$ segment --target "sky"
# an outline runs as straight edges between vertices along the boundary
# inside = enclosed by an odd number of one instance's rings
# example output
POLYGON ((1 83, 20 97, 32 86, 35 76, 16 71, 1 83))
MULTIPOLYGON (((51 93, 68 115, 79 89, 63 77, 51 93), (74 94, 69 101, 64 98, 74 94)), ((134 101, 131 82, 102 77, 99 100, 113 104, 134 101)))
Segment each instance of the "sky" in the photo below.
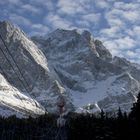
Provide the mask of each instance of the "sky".
POLYGON ((13 23, 18 26, 26 33, 30 36, 39 35, 45 35, 58 28, 69 29, 87 30, 91 32, 95 38, 101 40, 106 47, 110 50, 112 54, 117 56, 124 57, 134 62, 140 63, 140 20, 140 0, 0 0, 0 19, 1 21, 5 20, 9 20, 13 23))

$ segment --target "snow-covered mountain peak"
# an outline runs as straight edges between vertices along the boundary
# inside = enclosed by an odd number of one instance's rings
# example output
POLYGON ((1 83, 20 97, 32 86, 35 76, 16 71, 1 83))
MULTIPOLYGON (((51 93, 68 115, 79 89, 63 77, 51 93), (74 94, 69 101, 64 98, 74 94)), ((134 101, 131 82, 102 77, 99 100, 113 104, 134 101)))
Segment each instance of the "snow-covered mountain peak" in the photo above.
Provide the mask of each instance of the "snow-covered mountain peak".
POLYGON ((93 36, 87 30, 82 33, 77 33, 76 30, 57 30, 49 34, 47 40, 41 40, 34 39, 35 43, 37 44, 47 57, 48 61, 54 69, 56 73, 59 77, 64 87, 69 93, 73 103, 78 111, 82 107, 84 111, 86 106, 89 104, 95 105, 99 107, 98 111, 103 108, 108 111, 109 111, 113 108, 108 106, 112 104, 106 100, 115 100, 115 95, 117 100, 115 106, 112 110, 117 110, 121 105, 123 109, 127 108, 125 104, 123 106, 123 99, 121 102, 120 99, 128 98, 124 101, 128 102, 128 111, 134 100, 132 96, 127 95, 128 92, 132 92, 135 96, 136 92, 138 92, 139 88, 139 81, 136 77, 134 71, 140 72, 139 70, 130 63, 128 65, 131 70, 125 68, 126 71, 124 71, 125 63, 121 65, 117 62, 118 60, 125 61, 121 58, 117 57, 113 59, 112 54, 106 48, 101 41, 93 39, 93 36), (108 104, 104 107, 104 103, 108 104))
POLYGON ((69 30, 61 29, 57 29, 51 33, 47 35, 48 38, 52 38, 53 40, 53 38, 62 39, 63 38, 65 40, 71 37, 75 37, 79 35, 79 33, 75 30, 69 30))
POLYGON ((100 57, 105 60, 110 61, 112 60, 112 55, 109 51, 103 44, 100 40, 95 40, 95 44, 97 52, 98 52, 99 56, 100 57))
MULTIPOLYGON (((58 29, 43 37, 33 37, 32 40, 25 35, 22 31, 10 23, 4 22, 0 22, 0 33, 3 39, 0 40, 0 46, 3 51, 0 50, 0 72, 1 76, 0 79, 3 79, 0 83, 0 99, 6 98, 0 101, 1 109, 7 111, 10 103, 5 100, 12 98, 12 99, 17 101, 17 103, 24 102, 20 99, 23 97, 27 99, 18 110, 22 112, 25 112, 26 103, 32 106, 31 110, 32 114, 35 114, 35 110, 39 109, 40 114, 44 114, 44 107, 49 112, 58 112, 57 102, 60 98, 66 101, 65 109, 70 111, 77 110, 75 111, 91 112, 93 113, 98 112, 102 109, 109 112, 116 111, 120 107, 127 111, 129 111, 140 88, 140 79, 138 75, 140 74, 140 69, 139 65, 133 64, 125 59, 118 57, 113 58, 110 52, 106 48, 101 41, 94 39, 91 33, 87 31, 80 33, 76 30, 68 30, 58 29), (5 92, 3 83, 4 79, 8 82, 5 82, 6 92, 5 92)), ((12 109, 16 110, 18 104, 11 103, 12 109)), ((27 115, 30 112, 26 112, 27 115)))
POLYGON ((14 33, 15 32, 19 34, 21 34, 21 33, 25 35, 26 37, 26 35, 21 29, 10 22, 8 21, 2 21, 4 22, 0 22, 0 30, 2 37, 6 40, 4 41, 10 42, 10 40, 8 40, 11 36, 12 38, 12 36, 14 33))
POLYGON ((7 37, 8 39, 13 33, 15 29, 15 26, 8 21, 2 21, 4 22, 0 22, 0 28, 1 36, 5 39, 7 40, 5 41, 8 41, 7 37))
MULTIPOLYGON (((89 41, 90 42, 91 41, 91 38, 93 39, 93 37, 92 37, 91 33, 89 31, 85 30, 82 32, 82 35, 85 39, 87 39, 87 41, 89 41)), ((92 41, 93 41, 93 40, 92 41)))
POLYGON ((3 21, 1 22, 0 20, 0 27, 5 29, 6 30, 10 32, 11 29, 15 28, 13 24, 12 24, 8 21, 3 21))

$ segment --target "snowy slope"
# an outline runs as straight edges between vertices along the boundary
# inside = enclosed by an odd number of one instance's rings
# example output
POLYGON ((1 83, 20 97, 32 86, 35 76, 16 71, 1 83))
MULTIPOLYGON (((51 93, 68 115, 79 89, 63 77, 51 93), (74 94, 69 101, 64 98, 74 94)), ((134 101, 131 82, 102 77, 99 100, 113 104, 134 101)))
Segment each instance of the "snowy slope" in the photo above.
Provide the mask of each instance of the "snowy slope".
POLYGON ((36 115, 40 115, 45 113, 45 109, 37 102, 31 98, 23 94, 17 89, 10 85, 2 75, 0 73, 0 115, 7 117, 8 116, 16 114, 19 117, 25 117, 29 115, 33 116, 36 115))

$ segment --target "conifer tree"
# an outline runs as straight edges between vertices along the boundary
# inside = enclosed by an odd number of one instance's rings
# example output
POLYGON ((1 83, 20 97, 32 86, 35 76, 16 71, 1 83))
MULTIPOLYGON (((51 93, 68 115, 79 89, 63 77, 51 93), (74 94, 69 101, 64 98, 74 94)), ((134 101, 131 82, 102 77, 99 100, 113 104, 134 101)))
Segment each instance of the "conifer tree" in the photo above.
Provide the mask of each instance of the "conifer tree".
POLYGON ((104 120, 105 118, 105 114, 103 109, 102 108, 100 115, 101 119, 104 120))
POLYGON ((119 106, 118 115, 117 113, 118 120, 123 120, 123 114, 120 107, 119 106))
POLYGON ((137 98, 137 102, 133 104, 133 106, 130 116, 131 118, 136 119, 136 120, 140 125, 140 91, 137 98))

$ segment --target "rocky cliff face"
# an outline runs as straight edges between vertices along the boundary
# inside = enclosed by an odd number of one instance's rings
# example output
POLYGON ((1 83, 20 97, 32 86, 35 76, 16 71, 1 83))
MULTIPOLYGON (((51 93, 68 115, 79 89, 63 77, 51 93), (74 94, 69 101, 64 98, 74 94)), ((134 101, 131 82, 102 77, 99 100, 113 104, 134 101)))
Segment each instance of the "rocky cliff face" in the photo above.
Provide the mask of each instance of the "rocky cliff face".
POLYGON ((4 82, 7 88, 5 92, 4 87, 0 81, 0 106, 2 114, 6 114, 14 109, 17 114, 17 110, 27 115, 30 113, 35 114, 44 114, 45 109, 49 112, 58 112, 57 103, 60 98, 65 99, 65 111, 90 112, 98 112, 102 109, 109 112, 116 111, 120 106, 124 111, 129 111, 135 99, 140 87, 140 79, 138 75, 140 74, 140 66, 132 63, 123 58, 115 57, 113 58, 111 54, 99 40, 94 40, 93 36, 87 31, 83 31, 83 33, 78 33, 77 30, 66 30, 58 29, 44 37, 32 37, 31 41, 22 31, 8 22, 0 22, 0 34, 2 38, 0 40, 0 80, 4 82), (13 98, 13 102, 20 103, 21 107, 17 104, 10 102, 10 104, 6 101, 13 98), (33 107, 30 108, 28 104, 33 107))
MULTIPOLYGON (((25 96, 31 100, 35 104, 34 111, 33 115, 37 113, 36 110, 38 107, 40 110, 40 114, 44 113, 45 109, 46 109, 51 112, 55 112, 57 109, 57 98, 60 96, 64 96, 62 95, 66 93, 64 92, 60 92, 61 86, 61 84, 55 84, 60 81, 58 76, 56 75, 54 70, 49 66, 47 60, 45 56, 39 48, 20 30, 8 22, 1 22, 0 25, 0 36, 1 34, 0 43, 0 72, 2 76, 3 74, 3 78, 7 84, 14 88, 17 88, 20 94, 25 96), (57 89, 54 91, 55 87, 57 89)), ((0 96, 2 99, 2 103, 3 101, 6 106, 12 106, 13 104, 14 103, 8 104, 6 103, 7 99, 5 98, 11 99, 12 94, 7 95, 7 94, 3 89, 3 85, 1 85, 0 92, 0 96)), ((27 108, 27 104, 29 103, 23 103, 20 101, 25 99, 23 99, 17 98, 18 102, 19 102, 26 107, 21 109, 25 111, 27 108)), ((14 105, 13 109, 17 110, 17 106, 19 105, 14 105)), ((15 92, 13 89, 13 94, 15 94, 15 92)), ((10 92, 9 90, 6 92, 10 92)), ((69 102, 66 103, 69 104, 69 102)))
POLYGON ((45 37, 40 38, 36 37, 33 37, 33 41, 37 44, 45 55, 49 63, 54 69, 61 81, 64 87, 70 95, 73 104, 78 112, 80 111, 83 112, 87 111, 91 112, 100 111, 100 109, 104 109, 104 110, 109 112, 116 111, 120 107, 125 111, 130 111, 132 103, 136 101, 136 96, 140 88, 139 79, 138 73, 140 73, 140 70, 138 65, 130 63, 130 62, 123 58, 116 57, 112 57, 111 53, 106 49, 102 42, 98 40, 94 40, 93 36, 87 31, 82 32, 84 33, 79 33, 75 30, 68 31, 66 30, 57 29, 57 30, 53 32, 45 37))

